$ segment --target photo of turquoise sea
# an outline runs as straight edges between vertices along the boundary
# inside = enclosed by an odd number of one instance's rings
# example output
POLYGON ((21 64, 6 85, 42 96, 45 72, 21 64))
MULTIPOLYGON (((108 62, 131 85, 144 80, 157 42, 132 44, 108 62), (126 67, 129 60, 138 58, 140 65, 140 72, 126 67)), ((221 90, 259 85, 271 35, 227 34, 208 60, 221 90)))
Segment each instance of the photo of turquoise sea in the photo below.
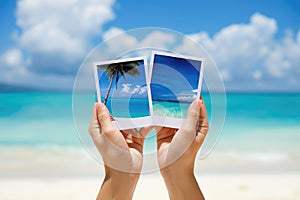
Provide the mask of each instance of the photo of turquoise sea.
POLYGON ((153 112, 154 115, 171 117, 176 118, 185 118, 188 107, 191 102, 196 99, 197 95, 202 61, 198 60, 193 60, 181 57, 177 57, 171 54, 162 54, 154 53, 154 56, 152 66, 151 84, 150 85, 152 98, 153 112))

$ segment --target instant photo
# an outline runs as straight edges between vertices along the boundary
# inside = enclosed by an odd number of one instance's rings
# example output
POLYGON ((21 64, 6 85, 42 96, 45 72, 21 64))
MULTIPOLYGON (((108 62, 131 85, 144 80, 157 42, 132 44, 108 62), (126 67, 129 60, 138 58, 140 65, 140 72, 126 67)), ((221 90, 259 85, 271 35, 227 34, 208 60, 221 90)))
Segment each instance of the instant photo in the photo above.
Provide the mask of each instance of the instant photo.
POLYGON ((125 129, 136 128, 150 125, 151 121, 150 104, 149 102, 150 98, 149 94, 150 90, 149 84, 147 84, 148 70, 146 58, 142 57, 135 57, 137 58, 121 59, 111 61, 95 62, 94 65, 94 70, 97 93, 97 99, 106 105, 111 115, 111 121, 116 128, 121 130, 125 129))
POLYGON ((180 128, 183 121, 186 117, 187 110, 192 101, 200 97, 202 81, 203 65, 204 67, 203 59, 188 56, 184 56, 175 54, 155 51, 152 54, 150 65, 150 69, 151 83, 150 81, 151 95, 150 106, 152 118, 152 125, 171 127, 174 128, 180 128))

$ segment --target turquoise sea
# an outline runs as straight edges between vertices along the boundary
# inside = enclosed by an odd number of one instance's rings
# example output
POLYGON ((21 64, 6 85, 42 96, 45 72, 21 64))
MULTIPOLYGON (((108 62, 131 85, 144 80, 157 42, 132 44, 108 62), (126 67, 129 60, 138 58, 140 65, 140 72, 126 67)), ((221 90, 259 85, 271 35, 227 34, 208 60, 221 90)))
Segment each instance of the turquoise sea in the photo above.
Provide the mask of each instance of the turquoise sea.
MULTIPOLYGON (((109 98, 106 104, 107 107, 110 112, 114 117, 123 118, 130 118, 145 117, 150 115, 149 108, 148 98, 136 98, 132 99, 128 98, 112 98, 114 99, 109 98)), ((102 99, 103 103, 104 99, 102 99)))
MULTIPOLYGON (((243 152, 272 152, 290 155, 300 155, 299 140, 300 142, 300 94, 227 94, 227 108, 226 119, 222 135, 217 145, 216 150, 221 152, 225 151, 238 153, 243 152)), ((75 129, 72 112, 72 93, 53 93, 31 92, 19 92, 17 93, 0 93, 0 147, 27 146, 27 147, 42 146, 81 147, 81 143, 75 129)), ((155 149, 152 136, 152 141, 147 141, 146 147, 150 149, 155 149)), ((210 110, 210 105, 209 96, 204 94, 203 96, 207 103, 208 110, 210 110)), ((88 108, 83 104, 81 109, 91 109, 93 102, 91 101, 88 108)), ((89 125, 86 124, 86 131, 89 125)))
POLYGON ((186 116, 187 111, 190 104, 191 103, 180 103, 176 102, 158 101, 152 101, 153 107, 153 113, 156 115, 161 116, 165 116, 177 118, 185 118, 186 116))

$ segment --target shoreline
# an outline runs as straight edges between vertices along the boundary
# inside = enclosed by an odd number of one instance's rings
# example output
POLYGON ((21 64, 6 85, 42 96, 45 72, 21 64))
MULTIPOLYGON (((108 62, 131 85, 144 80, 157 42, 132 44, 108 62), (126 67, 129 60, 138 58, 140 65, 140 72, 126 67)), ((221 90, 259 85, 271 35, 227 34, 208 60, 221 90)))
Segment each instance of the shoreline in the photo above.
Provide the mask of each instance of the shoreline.
MULTIPOLYGON (((88 177, 102 176, 104 172, 103 165, 99 156, 97 160, 88 152, 82 147, 78 148, 74 147, 48 147, 44 146, 40 147, 6 147, 0 146, 0 177, 3 178, 57 178, 88 177)), ((300 173, 300 156, 297 152, 293 155, 273 152, 244 152, 236 153, 229 151, 225 153, 223 148, 219 149, 218 146, 209 156, 204 159, 197 158, 195 166, 195 174, 249 174, 253 173, 258 174, 277 174, 289 172, 294 173, 300 173)), ((97 155, 97 150, 90 149, 96 157, 97 155)), ((150 175, 153 173, 143 173, 143 175, 150 175)))

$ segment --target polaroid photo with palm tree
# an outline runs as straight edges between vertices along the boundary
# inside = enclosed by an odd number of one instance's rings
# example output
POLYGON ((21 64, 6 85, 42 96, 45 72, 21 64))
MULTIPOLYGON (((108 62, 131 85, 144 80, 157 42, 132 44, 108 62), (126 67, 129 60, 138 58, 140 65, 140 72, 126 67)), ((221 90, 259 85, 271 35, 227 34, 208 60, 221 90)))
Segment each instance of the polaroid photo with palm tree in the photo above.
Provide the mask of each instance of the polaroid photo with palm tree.
POLYGON ((151 113, 149 100, 151 99, 149 82, 148 81, 148 70, 146 57, 137 57, 133 58, 129 58, 98 62, 94 62, 94 70, 97 93, 97 99, 106 105, 111 115, 111 119, 113 124, 117 129, 121 130, 142 127, 151 125, 151 113))
POLYGON ((180 128, 186 116, 187 111, 191 102, 200 97, 204 64, 204 59, 199 57, 185 56, 177 54, 160 51, 153 51, 152 54, 150 64, 150 78, 151 76, 150 86, 151 92, 150 107, 152 119, 152 125, 169 127, 174 128, 180 128))

